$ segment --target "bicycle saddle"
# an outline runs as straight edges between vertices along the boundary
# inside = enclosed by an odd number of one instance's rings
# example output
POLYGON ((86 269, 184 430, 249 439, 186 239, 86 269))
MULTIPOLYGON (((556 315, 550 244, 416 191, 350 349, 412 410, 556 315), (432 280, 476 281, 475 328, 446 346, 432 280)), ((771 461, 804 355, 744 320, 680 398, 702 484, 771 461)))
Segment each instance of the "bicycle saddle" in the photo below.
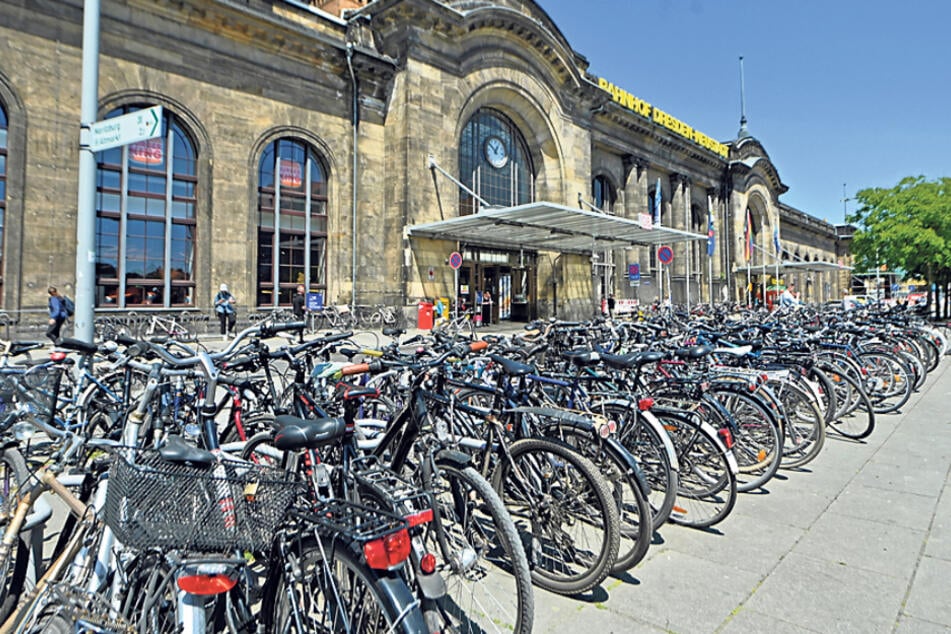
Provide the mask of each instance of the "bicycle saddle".
POLYGON ((17 356, 36 349, 42 348, 44 344, 37 341, 15 341, 10 344, 8 355, 13 356, 17 356))
POLYGON ((209 466, 215 462, 215 456, 210 452, 186 443, 180 436, 173 436, 168 437, 165 445, 159 449, 159 454, 163 460, 170 462, 195 466, 209 466))
POLYGON ((278 428, 274 441, 275 447, 282 450, 314 449, 332 442, 340 438, 344 435, 346 428, 344 420, 339 418, 331 418, 311 420, 288 415, 280 415, 275 418, 275 424, 278 428))
POLYGON ((504 373, 511 376, 523 376, 529 374, 534 370, 533 366, 521 363, 498 355, 493 354, 490 355, 490 359, 501 367, 504 373))
POLYGON ((645 364, 657 362, 664 357, 664 353, 656 351, 647 350, 623 355, 617 355, 606 353, 601 353, 601 356, 607 366, 617 369, 629 369, 639 367, 645 364))
POLYGON ((589 350, 574 350, 562 352, 562 356, 575 365, 583 367, 597 365, 601 359, 601 353, 589 350))
POLYGON ((95 344, 72 338, 61 338, 56 342, 56 347, 63 348, 79 352, 83 354, 90 355, 95 354, 98 350, 98 346, 95 344))

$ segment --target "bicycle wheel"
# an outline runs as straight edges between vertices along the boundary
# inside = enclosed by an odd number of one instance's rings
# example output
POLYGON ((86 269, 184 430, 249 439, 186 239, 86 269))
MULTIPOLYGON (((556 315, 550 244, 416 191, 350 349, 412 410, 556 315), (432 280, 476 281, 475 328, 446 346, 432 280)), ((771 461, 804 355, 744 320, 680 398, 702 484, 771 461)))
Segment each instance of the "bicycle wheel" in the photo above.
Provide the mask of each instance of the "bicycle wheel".
POLYGON ((587 591, 599 584, 608 576, 617 557, 620 537, 618 509, 608 484, 592 462, 565 445, 549 439, 532 438, 519 440, 511 444, 506 458, 501 461, 493 473, 493 486, 498 490, 520 533, 532 543, 533 581, 544 589, 561 594, 574 594, 587 591))
POLYGON ((273 590, 264 605, 269 606, 265 631, 286 634, 357 632, 366 634, 400 632, 408 634, 426 631, 424 621, 416 600, 403 580, 393 573, 373 571, 345 545, 324 543, 311 537, 303 537, 288 545, 284 560, 275 565, 283 572, 272 584, 273 590))
POLYGON ((784 429, 784 437, 783 456, 781 466, 785 468, 794 468, 802 466, 816 458, 824 445, 826 424, 825 419, 813 397, 808 391, 788 381, 770 380, 768 384, 779 399, 782 406, 784 429))
POLYGON ((866 438, 875 430, 875 414, 871 402, 859 383, 846 374, 832 371, 826 371, 835 387, 837 401, 841 400, 841 407, 836 413, 834 418, 827 423, 834 431, 846 437, 858 440, 866 438))
POLYGON ((447 462, 438 462, 434 473, 427 477, 426 489, 432 495, 437 513, 432 529, 425 532, 426 551, 442 554, 438 570, 446 581, 448 593, 438 601, 438 608, 444 619, 442 630, 462 633, 493 632, 532 632, 534 605, 529 564, 517 530, 499 495, 485 478, 472 467, 460 468, 447 462))
POLYGON ((660 422, 649 412, 640 413, 630 403, 602 403, 595 406, 596 410, 618 424, 618 440, 637 460, 649 486, 647 499, 652 515, 652 530, 657 531, 669 518, 676 499, 679 475, 675 450, 660 422))
POLYGON ((669 435, 677 451, 679 466, 679 483, 676 501, 670 519, 673 523, 698 528, 710 527, 724 520, 735 506, 737 495, 736 462, 717 438, 715 430, 708 424, 693 419, 688 415, 667 410, 659 410, 654 412, 669 435))
MULTIPOLYGON (((5 621, 15 607, 27 581, 32 556, 30 535, 25 535, 21 533, 0 568, 0 622, 5 621)), ((16 448, 7 448, 0 453, 0 517, 7 518, 0 524, 0 528, 6 529, 7 519, 12 517, 17 505, 20 488, 28 482, 29 472, 22 454, 16 448)))
POLYGON ((878 414, 894 412, 904 405, 909 399, 914 386, 910 370, 897 358, 888 354, 877 352, 865 352, 859 354, 858 359, 867 374, 865 382, 866 391, 873 405, 874 412, 878 414))
POLYGON ((589 431, 561 425, 551 425, 540 429, 546 434, 567 444, 593 462, 609 484, 619 512, 620 535, 618 556, 611 570, 611 574, 621 574, 638 564, 647 553, 653 533, 652 515, 644 489, 649 487, 646 481, 642 484, 637 478, 643 477, 636 459, 619 442, 613 447, 607 447, 608 440, 601 442, 593 440, 589 431), (638 472, 633 471, 632 466, 636 468, 638 472))
POLYGON ((757 398, 755 394, 745 393, 738 390, 713 388, 711 392, 732 418, 733 452, 738 464, 737 483, 737 491, 748 492, 762 487, 773 477, 780 467, 783 454, 783 433, 780 422, 771 412, 769 408, 757 398))
POLYGON ((125 593, 122 601, 121 615, 134 626, 140 634, 161 633, 174 633, 179 631, 178 617, 176 609, 177 601, 177 590, 169 568, 161 556, 154 552, 141 554, 126 570, 127 581, 124 585, 125 593))

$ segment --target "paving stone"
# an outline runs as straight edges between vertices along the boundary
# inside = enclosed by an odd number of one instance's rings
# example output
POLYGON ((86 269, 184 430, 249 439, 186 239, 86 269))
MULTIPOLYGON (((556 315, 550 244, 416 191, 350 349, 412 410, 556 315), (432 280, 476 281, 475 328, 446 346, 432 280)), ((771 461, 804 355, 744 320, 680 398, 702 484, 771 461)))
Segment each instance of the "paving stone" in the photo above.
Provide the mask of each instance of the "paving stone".
POLYGON ((924 553, 929 556, 951 561, 951 487, 946 487, 942 496, 938 503, 927 540, 924 553))
POLYGON ((635 586, 626 585, 610 591, 611 597, 605 604, 612 612, 674 632, 713 632, 759 583, 761 575, 665 548, 661 555, 636 568, 634 574, 641 583, 635 586))
POLYGON ((926 621, 907 616, 902 616, 899 620, 897 627, 894 631, 895 634, 947 634, 951 629, 947 626, 926 621))
POLYGON ((816 559, 794 552, 785 558, 773 573, 769 575, 743 607, 809 629, 821 632, 885 632, 890 630, 896 619, 907 584, 905 580, 852 566, 816 559))
POLYGON ((737 567, 742 570, 758 573, 765 576, 804 534, 805 529, 774 521, 757 512, 762 507, 778 501, 764 498, 755 500, 758 504, 745 504, 743 513, 735 511, 716 528, 723 534, 717 535, 684 527, 675 527, 680 530, 670 531, 665 545, 667 549, 687 554, 709 561, 737 567))
POLYGON ((909 460, 900 464, 874 459, 856 476, 854 481, 867 486, 896 491, 904 491, 937 497, 945 483, 947 475, 947 463, 939 464, 937 460, 927 459, 909 460))
POLYGON ((807 634, 818 631, 805 628, 798 624, 788 622, 745 608, 740 608, 725 625, 718 630, 718 634, 747 634, 751 632, 767 632, 771 634, 807 634))
POLYGON ((865 486, 858 483, 853 483, 846 487, 829 508, 829 512, 922 530, 926 530, 931 517, 935 510, 936 502, 935 498, 914 493, 865 486))
POLYGON ((923 557, 917 569, 903 614, 951 628, 951 588, 949 588, 949 579, 951 579, 951 561, 927 557, 923 557))
POLYGON ((911 578, 926 535, 925 529, 912 529, 901 526, 830 513, 823 516, 796 546, 795 553, 830 562, 838 565, 872 571, 902 579, 907 583, 911 578))

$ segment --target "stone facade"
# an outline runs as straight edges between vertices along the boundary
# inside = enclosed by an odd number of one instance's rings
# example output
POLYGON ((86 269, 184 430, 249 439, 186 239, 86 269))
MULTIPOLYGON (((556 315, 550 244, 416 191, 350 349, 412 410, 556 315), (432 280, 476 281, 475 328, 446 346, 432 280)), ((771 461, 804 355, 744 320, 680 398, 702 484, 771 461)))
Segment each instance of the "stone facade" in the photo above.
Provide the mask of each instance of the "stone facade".
MULTIPOLYGON (((648 211, 648 195, 661 181, 664 225, 705 234, 708 199, 717 230, 716 253, 708 260, 705 242, 676 244, 669 285, 674 302, 708 300, 725 294, 741 301, 746 287, 742 243, 746 207, 755 215, 757 245, 770 249, 773 227, 780 226, 784 250, 828 263, 836 259, 835 228, 778 202, 785 188, 761 143, 749 137, 730 142, 725 156, 636 113, 602 89, 547 15, 531 0, 440 2, 433 0, 330 1, 102 0, 99 62, 99 118, 123 105, 156 103, 175 115, 191 137, 197 152, 195 307, 207 307, 223 280, 247 306, 256 298, 258 165, 266 146, 278 138, 300 139, 320 156, 328 172, 326 294, 327 302, 401 305, 412 311, 419 299, 453 295, 453 271, 445 264, 449 252, 478 246, 407 237, 406 226, 457 216, 460 193, 430 166, 430 160, 459 179, 460 140, 471 117, 488 108, 509 120, 524 138, 533 169, 533 199, 575 206, 579 198, 591 200, 592 178, 602 177, 614 191, 613 213, 632 219, 648 211)), ((52 282, 69 292, 74 278, 83 0, 0 0, 0 103, 9 119, 2 307, 10 311, 44 306, 46 286, 52 282)), ((589 317, 605 290, 644 301, 657 297, 658 279, 651 248, 636 247, 604 254, 616 267, 592 267, 590 257, 532 250, 532 311, 536 316, 589 317), (642 286, 630 288, 624 276, 628 263, 642 265, 642 286)), ((838 282, 827 293, 838 296, 838 282)))

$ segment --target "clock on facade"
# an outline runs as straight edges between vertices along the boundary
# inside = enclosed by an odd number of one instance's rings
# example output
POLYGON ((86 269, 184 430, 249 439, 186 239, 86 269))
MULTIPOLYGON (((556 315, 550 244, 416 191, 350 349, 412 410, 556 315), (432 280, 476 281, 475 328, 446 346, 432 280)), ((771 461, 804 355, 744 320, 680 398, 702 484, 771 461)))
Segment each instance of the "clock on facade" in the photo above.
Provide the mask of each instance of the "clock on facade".
POLYGON ((484 147, 485 158, 491 166, 498 169, 504 167, 507 163, 509 159, 508 151, 504 142, 498 136, 491 136, 486 139, 484 147))

